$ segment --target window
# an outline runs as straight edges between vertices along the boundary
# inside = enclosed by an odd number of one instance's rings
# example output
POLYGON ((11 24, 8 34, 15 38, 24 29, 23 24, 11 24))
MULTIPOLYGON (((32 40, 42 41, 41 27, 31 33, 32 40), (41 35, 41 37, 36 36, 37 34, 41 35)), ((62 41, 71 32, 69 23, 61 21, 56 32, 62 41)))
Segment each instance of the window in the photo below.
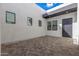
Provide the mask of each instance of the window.
POLYGON ((52 30, 57 30, 57 20, 53 20, 55 21, 52 21, 52 30))
POLYGON ((28 26, 32 26, 32 18, 31 17, 27 17, 27 22, 28 26))
POLYGON ((42 21, 40 20, 39 19, 38 23, 41 28, 42 25, 42 21))
POLYGON ((47 24, 47 30, 51 30, 51 21, 48 21, 47 24))
POLYGON ((11 24, 15 24, 16 22, 16 14, 12 12, 6 11, 6 23, 11 24))

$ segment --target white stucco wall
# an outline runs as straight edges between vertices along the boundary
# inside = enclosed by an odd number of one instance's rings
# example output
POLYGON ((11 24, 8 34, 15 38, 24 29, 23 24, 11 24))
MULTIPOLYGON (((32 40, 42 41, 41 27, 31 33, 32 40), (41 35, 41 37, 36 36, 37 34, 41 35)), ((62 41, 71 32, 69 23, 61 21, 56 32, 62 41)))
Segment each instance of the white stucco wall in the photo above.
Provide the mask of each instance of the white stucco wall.
POLYGON ((73 18, 73 25, 72 30, 73 30, 72 34, 73 32, 72 37, 73 39, 77 39, 78 34, 77 31, 78 33, 77 29, 78 27, 77 26, 79 22, 75 22, 77 21, 76 16, 77 16, 77 12, 75 12, 59 16, 47 19, 47 20, 43 18, 42 19, 42 14, 46 12, 45 11, 41 9, 41 8, 34 4, 30 3, 26 4, 28 3, 22 3, 24 4, 20 3, 16 3, 16 4, 14 3, 12 4, 13 3, 9 4, 5 3, 7 4, 3 3, 5 4, 0 4, 0 20, 1 24, 0 22, 1 26, 0 24, 1 30, 0 28, 1 32, 1 43, 15 42, 16 41, 25 40, 37 37, 48 35, 53 36, 62 37, 62 19, 67 18, 73 18), (6 24, 5 15, 5 11, 10 11, 16 13, 16 24, 6 24), (46 25, 47 21, 52 21, 53 20, 58 20, 58 30, 56 31, 50 30, 52 31, 47 31, 47 23, 46 25), (28 26, 27 23, 27 17, 32 17, 33 19, 33 25, 32 26, 28 26), (39 27, 38 24, 38 20, 41 20, 42 22, 42 27, 39 27))
POLYGON ((25 40, 37 37, 44 36, 45 36, 46 32, 45 33, 46 29, 46 23, 45 19, 42 18, 42 15, 45 11, 41 9, 38 9, 40 8, 36 5, 31 3, 22 3, 24 4, 20 3, 7 3, 9 4, 5 3, 7 4, 4 3, 2 4, 0 4, 1 7, 0 8, 1 14, 0 12, 1 16, 0 20, 2 20, 1 31, 1 43, 15 42, 16 41, 25 40), (6 24, 5 15, 5 11, 8 11, 16 13, 16 24, 6 24), (27 17, 32 17, 33 19, 33 25, 31 26, 27 26, 27 17), (38 20, 41 20, 42 22, 42 27, 39 27, 38 24, 38 20))
MULTIPOLYGON (((1 56, 1 19, 0 19, 0 56, 1 56)), ((0 16, 0 18, 2 17, 0 16)), ((1 11, 0 12, 1 13, 1 11)), ((0 6, 1 7, 1 6, 0 6)), ((0 14, 1 15, 1 14, 0 14)))
POLYGON ((48 29, 47 34, 48 35, 54 36, 61 37, 62 37, 62 19, 71 18, 73 19, 72 28, 72 38, 75 39, 76 39, 77 31, 76 33, 77 29, 77 12, 72 12, 74 13, 71 13, 59 16, 51 18, 50 17, 47 21, 57 20, 58 22, 58 30, 56 31, 51 30, 50 32, 48 29))

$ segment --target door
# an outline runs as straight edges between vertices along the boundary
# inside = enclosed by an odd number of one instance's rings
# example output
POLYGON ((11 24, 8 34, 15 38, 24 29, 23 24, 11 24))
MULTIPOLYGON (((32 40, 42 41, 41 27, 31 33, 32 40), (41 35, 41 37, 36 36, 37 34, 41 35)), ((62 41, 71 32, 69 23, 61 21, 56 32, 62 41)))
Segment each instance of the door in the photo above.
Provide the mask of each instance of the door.
POLYGON ((72 37, 72 18, 66 18, 68 19, 63 19, 62 22, 62 36, 65 37, 72 37))

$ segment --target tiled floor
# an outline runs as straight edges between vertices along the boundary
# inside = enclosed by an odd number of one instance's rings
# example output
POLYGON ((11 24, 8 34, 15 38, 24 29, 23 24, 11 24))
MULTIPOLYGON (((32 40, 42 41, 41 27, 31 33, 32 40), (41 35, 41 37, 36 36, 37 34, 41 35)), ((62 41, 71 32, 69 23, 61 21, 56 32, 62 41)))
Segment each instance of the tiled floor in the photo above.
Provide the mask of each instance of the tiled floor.
POLYGON ((2 44, 1 47, 1 51, 2 55, 15 56, 79 56, 79 46, 78 45, 74 45, 72 41, 72 39, 68 38, 62 38, 56 37, 44 36, 46 37, 41 37, 33 39, 22 41, 10 44, 2 44))

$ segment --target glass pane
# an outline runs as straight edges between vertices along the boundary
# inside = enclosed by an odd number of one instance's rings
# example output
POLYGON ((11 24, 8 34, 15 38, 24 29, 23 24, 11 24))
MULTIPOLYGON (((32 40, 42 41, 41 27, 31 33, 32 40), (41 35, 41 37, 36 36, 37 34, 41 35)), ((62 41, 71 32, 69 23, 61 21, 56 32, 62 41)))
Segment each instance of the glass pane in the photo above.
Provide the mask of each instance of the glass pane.
POLYGON ((57 30, 57 20, 53 20, 55 21, 52 21, 52 30, 57 30))
POLYGON ((32 18, 31 17, 27 17, 27 24, 30 26, 32 26, 32 18))
POLYGON ((43 21, 39 20, 39 26, 42 26, 42 22, 43 21))
POLYGON ((51 21, 48 21, 47 24, 47 30, 51 30, 51 21))
POLYGON ((57 30, 57 26, 53 26, 52 29, 53 30, 57 30))
POLYGON ((6 23, 16 24, 15 23, 15 13, 7 11, 6 12, 6 23))

